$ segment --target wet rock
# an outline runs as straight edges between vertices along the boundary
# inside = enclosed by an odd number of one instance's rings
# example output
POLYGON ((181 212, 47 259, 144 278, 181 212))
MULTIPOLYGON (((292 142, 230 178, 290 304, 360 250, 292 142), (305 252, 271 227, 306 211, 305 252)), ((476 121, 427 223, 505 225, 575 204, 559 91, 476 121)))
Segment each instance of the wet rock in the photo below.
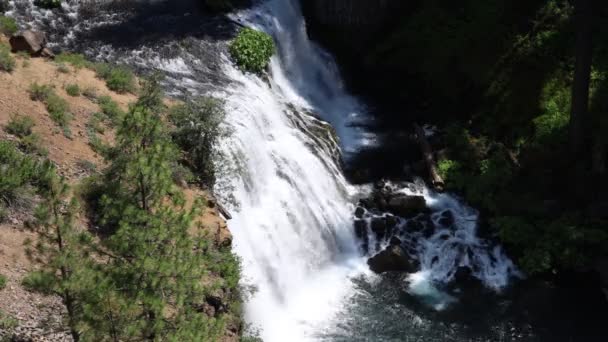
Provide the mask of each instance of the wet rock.
POLYGON ((454 225, 455 220, 453 212, 450 210, 446 210, 441 213, 441 216, 438 222, 441 225, 445 227, 450 227, 454 225))
POLYGON ((21 51, 29 53, 30 55, 37 56, 43 51, 47 42, 46 36, 43 32, 31 30, 26 30, 17 33, 11 37, 9 41, 13 52, 21 52, 21 51))
POLYGON ((368 260, 368 264, 371 270, 376 273, 381 273, 393 271, 398 272, 415 272, 418 267, 417 263, 413 260, 410 257, 399 245, 393 245, 388 247, 368 260))
POLYGON ((354 222, 354 226, 355 234, 359 239, 367 238, 367 222, 364 220, 355 220, 354 222))
POLYGON ((359 219, 363 217, 365 213, 365 209, 361 207, 357 207, 355 211, 355 217, 359 218, 359 219))
POLYGON ((371 222, 371 230, 380 238, 387 236, 388 230, 386 222, 387 221, 383 218, 373 218, 371 222))
POLYGON ((427 226, 423 229, 422 234, 424 237, 428 239, 429 238, 435 234, 435 230, 434 226, 429 226, 431 225, 427 226))
POLYGON ((412 196, 401 194, 394 197, 390 198, 387 205, 387 210, 399 216, 409 217, 425 211, 427 210, 426 201, 423 196, 412 196))
POLYGON ((406 222, 406 229, 409 231, 415 232, 422 231, 425 227, 425 225, 421 222, 415 219, 413 219, 406 222))
POLYGON ((402 240, 395 236, 391 237, 391 238, 389 242, 389 245, 394 246, 399 246, 402 244, 402 240))
POLYGON ((385 218, 385 223, 386 221, 387 228, 391 229, 397 226, 398 222, 398 218, 394 216, 390 215, 387 215, 385 218))
POLYGON ((480 292, 484 291, 484 286, 481 280, 474 276, 472 269, 466 266, 461 266, 457 268, 452 281, 448 287, 449 290, 453 291, 456 289, 461 289, 465 291, 470 294, 480 293, 480 292))

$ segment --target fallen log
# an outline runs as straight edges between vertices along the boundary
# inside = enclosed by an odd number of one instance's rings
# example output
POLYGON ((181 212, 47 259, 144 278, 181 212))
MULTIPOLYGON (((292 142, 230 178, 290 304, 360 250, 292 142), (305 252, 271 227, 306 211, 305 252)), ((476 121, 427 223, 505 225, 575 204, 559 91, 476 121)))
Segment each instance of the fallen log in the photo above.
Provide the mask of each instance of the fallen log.
POLYGON ((216 202, 216 205, 219 212, 226 220, 230 220, 232 219, 232 215, 229 213, 227 209, 218 202, 216 202))
POLYGON ((430 179, 434 189, 440 192, 444 191, 445 184, 437 169, 431 146, 427 139, 423 128, 417 124, 414 124, 415 131, 417 138, 417 140, 420 146, 430 179))

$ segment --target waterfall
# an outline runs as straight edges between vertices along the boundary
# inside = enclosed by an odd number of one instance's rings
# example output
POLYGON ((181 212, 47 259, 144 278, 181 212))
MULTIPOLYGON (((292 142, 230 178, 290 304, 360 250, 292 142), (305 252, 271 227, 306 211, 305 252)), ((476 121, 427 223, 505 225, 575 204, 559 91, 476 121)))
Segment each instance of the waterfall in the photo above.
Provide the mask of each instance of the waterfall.
MULTIPOLYGON (((278 52, 271 60, 268 79, 239 71, 227 57, 226 41, 234 32, 223 32, 235 26, 221 18, 210 18, 183 10, 191 1, 131 1, 139 6, 124 11, 143 11, 133 16, 119 10, 79 11, 82 2, 74 0, 63 4, 63 13, 35 9, 31 0, 22 1, 12 0, 9 14, 18 18, 21 24, 45 30, 54 46, 83 52, 92 58, 129 64, 142 71, 162 71, 166 76, 163 84, 169 95, 213 95, 225 99, 228 116, 226 122, 233 134, 220 144, 226 158, 223 167, 229 171, 220 175, 216 191, 220 197, 233 198, 229 226, 234 236, 234 250, 242 259, 243 283, 255 288, 245 306, 246 320, 259 330, 264 341, 370 340, 379 335, 355 336, 345 328, 351 319, 357 325, 382 326, 383 317, 360 317, 352 303, 364 297, 358 306, 376 307, 367 296, 381 278, 371 274, 354 235, 353 216, 356 202, 369 188, 350 185, 342 174, 340 163, 363 147, 377 143, 374 136, 362 128, 371 121, 364 105, 346 91, 332 56, 309 40, 298 0, 266 0, 249 9, 231 15, 231 19, 267 32, 274 37, 278 52), (333 333, 350 337, 331 339, 333 333)), ((501 289, 517 271, 499 247, 485 243, 476 236, 477 213, 450 195, 433 193, 424 188, 420 191, 431 206, 433 220, 438 221, 438 213, 450 208, 458 224, 455 230, 440 229, 428 237, 411 234, 402 238, 413 245, 412 255, 420 261, 423 270, 403 282, 403 290, 422 298, 434 297, 430 304, 439 310, 454 300, 433 285, 451 280, 457 266, 470 266, 487 287, 501 289)), ((401 323, 410 330, 420 329, 419 317, 393 302, 388 304, 399 317, 403 309, 408 320, 401 323)), ((441 331, 428 324, 430 332, 414 333, 420 336, 441 331)))

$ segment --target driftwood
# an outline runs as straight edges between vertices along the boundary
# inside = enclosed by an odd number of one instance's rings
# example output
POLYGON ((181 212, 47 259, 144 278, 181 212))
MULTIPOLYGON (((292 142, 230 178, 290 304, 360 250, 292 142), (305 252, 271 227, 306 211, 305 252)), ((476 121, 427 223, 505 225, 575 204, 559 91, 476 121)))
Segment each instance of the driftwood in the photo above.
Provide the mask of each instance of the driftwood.
POLYGON ((439 175, 433 154, 431 146, 426 137, 424 130, 418 124, 414 124, 415 131, 419 145, 423 154, 423 158, 427 168, 431 182, 435 190, 441 192, 444 190, 445 184, 441 176, 439 175))
POLYGON ((218 202, 216 200, 216 205, 219 212, 226 220, 230 220, 232 219, 232 215, 229 213, 227 209, 218 202))

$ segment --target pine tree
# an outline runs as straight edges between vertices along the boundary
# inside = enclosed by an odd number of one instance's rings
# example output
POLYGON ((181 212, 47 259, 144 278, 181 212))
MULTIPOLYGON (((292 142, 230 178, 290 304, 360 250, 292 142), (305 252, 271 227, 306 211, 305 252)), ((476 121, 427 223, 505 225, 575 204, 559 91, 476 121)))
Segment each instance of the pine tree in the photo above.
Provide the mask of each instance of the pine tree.
POLYGON ((103 286, 107 292, 102 298, 109 298, 105 304, 99 296, 94 309, 89 307, 91 326, 101 330, 91 332, 92 339, 110 336, 112 340, 182 340, 202 341, 213 340, 222 332, 222 322, 195 312, 194 304, 204 298, 205 290, 202 282, 206 274, 203 264, 207 241, 201 236, 194 236, 190 233, 194 225, 194 217, 199 214, 198 205, 187 210, 182 193, 174 187, 172 179, 172 167, 176 164, 177 150, 171 141, 161 117, 144 104, 140 103, 133 106, 117 131, 117 144, 112 153, 111 164, 106 175, 107 191, 100 202, 104 224, 113 226, 114 233, 105 242, 110 258, 102 267, 110 280, 103 286), (116 322, 100 324, 99 320, 104 318, 116 322))
POLYGON ((55 168, 47 161, 41 168, 41 182, 40 190, 43 201, 36 211, 36 222, 34 229, 39 234, 34 248, 27 247, 28 255, 41 266, 39 270, 29 275, 25 281, 29 286, 42 292, 55 293, 61 297, 67 311, 67 324, 74 341, 80 341, 80 325, 82 298, 82 294, 89 290, 91 283, 93 267, 86 247, 91 242, 91 237, 86 231, 77 229, 75 222, 76 215, 79 211, 78 202, 74 199, 69 200, 69 188, 65 181, 57 175, 55 168))

